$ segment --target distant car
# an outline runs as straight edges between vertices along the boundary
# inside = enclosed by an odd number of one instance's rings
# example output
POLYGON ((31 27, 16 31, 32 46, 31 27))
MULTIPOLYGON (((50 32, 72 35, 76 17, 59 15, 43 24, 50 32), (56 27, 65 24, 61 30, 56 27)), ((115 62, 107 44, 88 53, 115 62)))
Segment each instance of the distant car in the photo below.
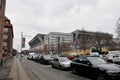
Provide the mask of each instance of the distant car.
POLYGON ((108 60, 108 56, 107 58, 106 54, 103 54, 101 58, 102 59, 106 61, 108 60))
POLYGON ((78 58, 74 58, 72 63, 71 64, 72 73, 83 74, 88 76, 92 76, 93 79, 98 80, 120 80, 120 65, 115 64, 111 63, 109 63, 98 57, 76 57, 78 58))
POLYGON ((38 54, 35 59, 35 61, 39 63, 40 61, 40 59, 42 55, 40 54, 38 54))
POLYGON ((89 56, 94 57, 100 57, 99 53, 97 52, 93 52, 89 54, 91 55, 89 56))
POLYGON ((44 64, 48 65, 46 64, 51 64, 52 58, 50 55, 42 55, 39 60, 40 63, 44 64))
POLYGON ((66 57, 71 60, 75 57, 75 55, 71 55, 66 54, 58 56, 61 57, 66 57))
POLYGON ((29 53, 27 57, 28 60, 32 60, 34 54, 35 56, 35 53, 29 53))
POLYGON ((75 57, 77 56, 73 55, 67 55, 66 57, 71 60, 75 57))
POLYGON ((51 64, 54 69, 54 67, 62 69, 66 69, 70 68, 70 63, 73 62, 66 57, 55 57, 57 58, 53 58, 52 63, 53 64, 51 64))
POLYGON ((32 58, 33 61, 37 61, 37 56, 38 58, 39 54, 34 54, 32 58))
POLYGON ((107 61, 112 63, 119 64, 120 66, 120 55, 118 54, 115 55, 111 58, 109 59, 108 57, 107 61))

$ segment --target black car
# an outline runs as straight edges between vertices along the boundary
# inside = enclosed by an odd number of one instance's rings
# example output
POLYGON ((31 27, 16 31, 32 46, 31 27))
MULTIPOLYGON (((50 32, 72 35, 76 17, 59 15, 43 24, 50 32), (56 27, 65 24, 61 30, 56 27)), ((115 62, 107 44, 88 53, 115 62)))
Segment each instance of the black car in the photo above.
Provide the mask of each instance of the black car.
POLYGON ((97 80, 120 80, 120 65, 115 64, 111 63, 109 63, 98 57, 76 57, 78 58, 74 58, 73 61, 73 63, 72 61, 70 66, 72 69, 72 73, 75 73, 89 76, 94 79, 97 80))
POLYGON ((51 64, 52 59, 50 55, 42 55, 39 60, 40 63, 45 64, 51 64))

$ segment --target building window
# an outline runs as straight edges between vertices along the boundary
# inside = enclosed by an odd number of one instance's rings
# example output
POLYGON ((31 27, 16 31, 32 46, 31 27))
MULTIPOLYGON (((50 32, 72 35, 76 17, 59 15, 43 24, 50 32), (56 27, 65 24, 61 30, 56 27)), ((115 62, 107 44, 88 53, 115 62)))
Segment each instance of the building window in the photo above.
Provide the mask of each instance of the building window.
POLYGON ((9 23, 9 21, 5 21, 5 23, 9 23))
POLYGON ((8 28, 4 28, 4 32, 8 32, 8 28))
POLYGON ((3 42, 3 46, 7 46, 7 42, 3 42))
POLYGON ((3 39, 8 39, 8 35, 3 35, 3 39))

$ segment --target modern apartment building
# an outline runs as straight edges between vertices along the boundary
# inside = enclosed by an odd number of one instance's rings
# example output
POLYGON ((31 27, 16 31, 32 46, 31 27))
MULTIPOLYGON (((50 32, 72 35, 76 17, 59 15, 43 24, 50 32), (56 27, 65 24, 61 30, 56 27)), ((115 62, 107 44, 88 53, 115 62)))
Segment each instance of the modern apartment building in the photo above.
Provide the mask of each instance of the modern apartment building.
POLYGON ((73 35, 71 33, 67 33, 55 32, 51 32, 47 34, 44 38, 44 44, 48 46, 48 51, 50 52, 53 51, 51 52, 56 52, 63 46, 61 45, 70 44, 73 42, 73 35), (61 46, 61 47, 60 48, 60 46, 61 46))
POLYGON ((39 38, 37 37, 38 35, 32 39, 29 43, 29 44, 31 47, 31 49, 39 50, 40 52, 51 53, 61 53, 78 54, 85 54, 89 53, 94 50, 92 49, 96 47, 97 49, 95 50, 98 50, 102 52, 104 52, 108 50, 109 48, 109 50, 115 48, 116 44, 113 40, 113 35, 108 33, 100 32, 94 32, 83 30, 76 30, 70 33, 55 32, 51 32, 47 34, 42 36, 42 38, 39 38))
POLYGON ((44 38, 45 34, 37 34, 30 42, 29 40, 30 50, 30 51, 34 51, 36 48, 38 50, 40 46, 42 46, 44 43, 44 38))
POLYGON ((4 24, 4 20, 5 10, 6 0, 0 0, 0 61, 1 63, 2 55, 2 44, 3 42, 2 43, 3 39, 3 32, 4 24))
POLYGON ((43 52, 48 52, 46 53, 50 52, 50 54, 52 50, 52 52, 56 52, 58 47, 60 47, 61 44, 66 43, 72 43, 73 39, 73 37, 71 33, 67 33, 55 32, 51 32, 45 35, 46 34, 38 34, 30 41, 29 42, 30 47, 30 51, 34 51, 39 50, 39 51, 45 53, 43 52))

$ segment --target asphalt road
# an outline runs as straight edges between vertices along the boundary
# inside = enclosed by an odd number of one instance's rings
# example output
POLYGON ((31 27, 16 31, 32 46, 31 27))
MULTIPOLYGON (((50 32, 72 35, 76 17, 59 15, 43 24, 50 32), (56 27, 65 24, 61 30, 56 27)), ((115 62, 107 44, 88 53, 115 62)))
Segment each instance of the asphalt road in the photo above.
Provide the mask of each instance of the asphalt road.
POLYGON ((25 57, 23 58, 22 59, 23 66, 28 75, 30 79, 31 80, 91 80, 85 77, 83 77, 79 75, 72 74, 71 71, 67 71, 56 69, 51 67, 51 65, 45 65, 38 63, 37 63, 33 61, 27 60, 25 57))

